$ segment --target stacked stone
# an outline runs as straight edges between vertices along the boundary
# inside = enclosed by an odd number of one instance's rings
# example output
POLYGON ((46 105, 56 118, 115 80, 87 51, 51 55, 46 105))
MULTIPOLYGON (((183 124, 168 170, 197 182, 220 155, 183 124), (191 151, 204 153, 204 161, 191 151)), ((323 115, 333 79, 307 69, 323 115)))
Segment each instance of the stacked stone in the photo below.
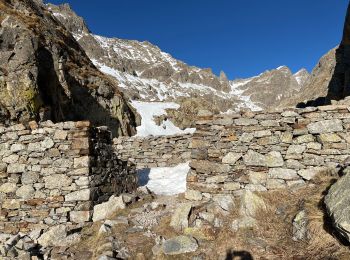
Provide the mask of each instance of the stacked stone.
POLYGON ((243 190, 258 191, 263 191, 287 188, 296 188, 304 185, 322 171, 326 171, 344 161, 350 154, 350 118, 349 107, 339 105, 300 109, 292 109, 276 112, 249 112, 241 114, 221 115, 201 114, 197 123, 197 130, 193 136, 191 170, 188 176, 188 188, 209 193, 222 193, 241 194, 243 190))
POLYGON ((174 166, 189 161, 191 156, 190 146, 192 134, 184 134, 186 135, 163 136, 139 138, 141 137, 132 137, 130 138, 122 137, 114 139, 114 148, 116 153, 119 158, 132 161, 136 165, 138 169, 159 167, 174 166))
MULTIPOLYGON (((98 195, 106 189, 111 194, 113 189, 109 188, 111 184, 103 171, 99 170, 104 153, 100 150, 98 161, 93 147, 99 139, 92 139, 91 135, 94 131, 89 122, 68 122, 53 124, 50 120, 39 124, 30 121, 29 126, 19 124, 8 127, 0 126, 0 233, 8 233, 27 232, 36 229, 44 229, 50 226, 60 224, 77 225, 90 221, 93 207, 99 200, 98 195), (100 172, 98 177, 93 176, 96 172, 100 172), (98 165, 94 169, 92 165, 98 165)), ((125 171, 135 176, 135 170, 128 171, 123 164, 112 169, 116 171, 125 171)), ((118 158, 112 158, 118 161, 113 163, 120 165, 118 158)), ((106 160, 110 160, 110 157, 106 156, 106 160)), ((109 150, 113 149, 110 143, 109 150)))

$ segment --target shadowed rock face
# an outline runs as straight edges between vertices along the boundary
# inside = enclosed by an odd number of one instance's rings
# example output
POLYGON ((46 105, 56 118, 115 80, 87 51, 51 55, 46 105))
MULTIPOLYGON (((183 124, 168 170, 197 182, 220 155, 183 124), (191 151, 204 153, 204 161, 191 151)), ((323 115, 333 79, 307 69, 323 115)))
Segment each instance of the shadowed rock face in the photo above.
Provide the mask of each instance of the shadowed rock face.
POLYGON ((14 121, 24 122, 34 119, 58 121, 77 120, 89 120, 96 125, 106 125, 110 127, 114 135, 131 135, 135 133, 138 117, 129 105, 113 80, 108 78, 95 67, 68 30, 55 18, 49 13, 42 1, 28 0, 0 0, 0 7, 1 26, 0 31, 0 122, 7 123, 14 121))
POLYGON ((345 20, 342 40, 338 48, 332 50, 322 58, 318 66, 313 71, 310 83, 305 86, 305 91, 299 95, 299 102, 298 107, 313 106, 325 105, 330 104, 334 101, 341 101, 350 95, 350 4, 349 4, 345 20), (304 99, 300 98, 304 95, 304 99))

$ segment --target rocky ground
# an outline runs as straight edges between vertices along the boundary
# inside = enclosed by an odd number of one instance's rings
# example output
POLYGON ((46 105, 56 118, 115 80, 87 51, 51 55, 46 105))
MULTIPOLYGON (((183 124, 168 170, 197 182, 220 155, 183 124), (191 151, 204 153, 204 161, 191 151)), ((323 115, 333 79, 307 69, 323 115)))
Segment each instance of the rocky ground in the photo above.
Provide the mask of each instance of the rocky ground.
MULTIPOLYGON (((95 206, 93 219, 94 223, 80 229, 70 230, 64 226, 57 226, 42 235, 40 230, 32 232, 28 235, 20 234, 13 236, 0 235, 0 240, 5 243, 0 249, 3 259, 114 259, 187 259, 195 260, 204 259, 284 259, 349 259, 350 255, 346 237, 337 236, 332 224, 335 220, 328 217, 324 201, 330 185, 339 179, 339 170, 333 169, 322 174, 306 187, 289 191, 277 191, 269 193, 254 193, 247 191, 238 198, 227 195, 218 195, 212 196, 190 190, 177 196, 158 196, 141 187, 135 194, 125 194, 118 197, 111 197, 108 202, 95 206)), ((327 210, 334 210, 334 197, 338 190, 335 184, 326 198, 327 210)), ((346 180, 339 181, 337 185, 348 184, 349 175, 346 180)), ((343 204, 342 210, 348 210, 348 206, 343 204)), ((350 234, 348 229, 343 234, 350 234)))

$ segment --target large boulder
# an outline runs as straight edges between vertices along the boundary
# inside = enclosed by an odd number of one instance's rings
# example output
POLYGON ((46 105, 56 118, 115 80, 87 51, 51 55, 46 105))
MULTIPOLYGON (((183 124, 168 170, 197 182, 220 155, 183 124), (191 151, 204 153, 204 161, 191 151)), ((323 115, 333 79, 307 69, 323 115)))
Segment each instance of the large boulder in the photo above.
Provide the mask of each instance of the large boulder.
POLYGON ((324 200, 327 211, 333 222, 333 224, 337 232, 350 242, 350 174, 348 173, 337 181, 329 190, 324 200))
POLYGON ((88 120, 97 125, 105 125, 109 126, 114 135, 130 135, 135 133, 137 117, 118 88, 117 83, 107 77, 96 68, 69 31, 47 10, 47 6, 39 1, 29 0, 9 0, 1 2, 0 16, 2 17, 0 31, 0 122, 22 121, 26 122, 33 119, 60 121, 69 121, 88 120))

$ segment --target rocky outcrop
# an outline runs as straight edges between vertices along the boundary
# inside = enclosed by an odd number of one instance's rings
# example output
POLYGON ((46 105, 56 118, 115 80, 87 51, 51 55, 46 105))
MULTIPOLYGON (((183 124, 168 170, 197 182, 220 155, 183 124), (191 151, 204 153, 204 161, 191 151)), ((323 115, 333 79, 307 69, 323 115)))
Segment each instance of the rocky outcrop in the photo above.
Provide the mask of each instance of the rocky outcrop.
POLYGON ((350 191, 350 174, 348 173, 340 179, 330 188, 326 197, 325 198, 325 203, 328 213, 332 220, 334 226, 338 233, 342 235, 346 240, 350 242, 350 195, 349 197, 350 191))
MULTIPOLYGON (((136 122, 138 117, 126 101, 123 95, 119 90, 116 83, 97 70, 83 50, 70 33, 61 23, 48 12, 45 5, 39 1, 29 0, 22 1, 16 0, 0 1, 1 10, 0 49, 0 116, 1 122, 19 121, 23 122, 32 119, 50 119, 55 122, 73 120, 89 120, 96 125, 108 125, 115 135, 131 135, 135 133, 136 122)), ((75 27, 83 27, 82 23, 75 23, 75 27)))

